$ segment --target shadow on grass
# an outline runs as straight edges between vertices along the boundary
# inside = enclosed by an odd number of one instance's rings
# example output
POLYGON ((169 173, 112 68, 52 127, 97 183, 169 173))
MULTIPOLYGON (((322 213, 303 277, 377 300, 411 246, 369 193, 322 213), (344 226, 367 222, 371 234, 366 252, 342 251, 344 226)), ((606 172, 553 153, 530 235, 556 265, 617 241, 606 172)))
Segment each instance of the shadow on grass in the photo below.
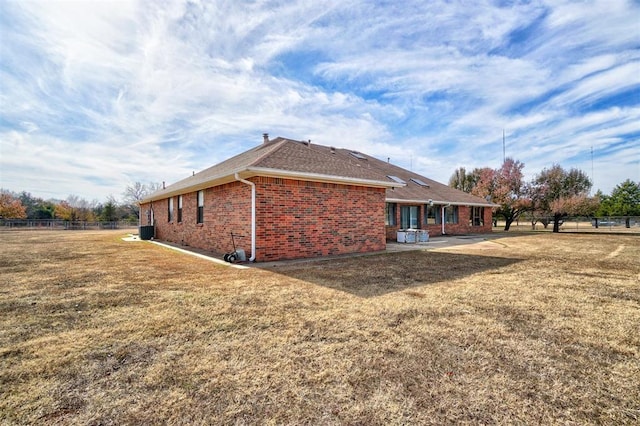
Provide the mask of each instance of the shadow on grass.
POLYGON ((366 256, 344 258, 310 262, 280 265, 267 268, 273 272, 314 284, 349 293, 356 296, 365 298, 374 297, 407 289, 455 280, 478 273, 501 274, 503 269, 522 260, 519 259, 428 251, 410 251, 366 256))

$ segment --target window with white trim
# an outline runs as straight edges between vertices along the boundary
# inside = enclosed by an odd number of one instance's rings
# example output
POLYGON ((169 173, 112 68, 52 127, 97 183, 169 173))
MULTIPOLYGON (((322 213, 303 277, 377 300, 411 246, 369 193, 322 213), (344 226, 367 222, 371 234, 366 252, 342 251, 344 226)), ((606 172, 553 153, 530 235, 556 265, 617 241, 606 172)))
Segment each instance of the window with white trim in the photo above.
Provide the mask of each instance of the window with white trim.
POLYGON ((173 221, 174 205, 173 197, 169 197, 171 198, 168 198, 168 222, 172 222, 173 221))
POLYGON ((177 217, 177 222, 182 222, 183 202, 183 196, 179 194, 178 198, 177 217))
POLYGON ((199 224, 203 223, 204 215, 204 190, 201 190, 197 192, 197 223, 199 224))

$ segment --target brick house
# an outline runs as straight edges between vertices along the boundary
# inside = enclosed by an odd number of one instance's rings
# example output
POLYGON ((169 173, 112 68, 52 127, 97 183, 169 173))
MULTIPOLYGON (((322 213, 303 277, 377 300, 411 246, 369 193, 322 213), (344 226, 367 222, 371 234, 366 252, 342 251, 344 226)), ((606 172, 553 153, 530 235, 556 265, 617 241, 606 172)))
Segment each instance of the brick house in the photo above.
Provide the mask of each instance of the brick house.
POLYGON ((277 137, 271 141, 265 133, 263 143, 247 151, 156 192, 141 201, 141 225, 154 225, 155 238, 220 253, 232 251, 231 232, 234 233, 236 247, 244 249, 250 261, 266 261, 323 256, 339 254, 380 251, 386 249, 386 240, 395 240, 400 229, 426 229, 433 235, 491 232, 492 204, 391 164, 358 152, 277 137))

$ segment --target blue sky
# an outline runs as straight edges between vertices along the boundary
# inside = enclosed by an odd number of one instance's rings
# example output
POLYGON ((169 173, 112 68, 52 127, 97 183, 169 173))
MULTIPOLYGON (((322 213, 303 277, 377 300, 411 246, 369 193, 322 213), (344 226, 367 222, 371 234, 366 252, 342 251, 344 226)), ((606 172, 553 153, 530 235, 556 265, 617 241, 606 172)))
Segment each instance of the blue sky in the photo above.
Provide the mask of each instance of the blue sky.
POLYGON ((61 200, 70 195, 103 201, 110 195, 120 198, 126 186, 138 181, 172 183, 261 143, 263 133, 362 151, 445 183, 457 167, 499 167, 503 158, 502 137, 505 130, 507 155, 523 162, 527 179, 554 163, 583 170, 605 194, 625 179, 640 181, 640 3, 636 1, 355 1, 185 1, 37 2, 0 0, 0 188, 61 200))

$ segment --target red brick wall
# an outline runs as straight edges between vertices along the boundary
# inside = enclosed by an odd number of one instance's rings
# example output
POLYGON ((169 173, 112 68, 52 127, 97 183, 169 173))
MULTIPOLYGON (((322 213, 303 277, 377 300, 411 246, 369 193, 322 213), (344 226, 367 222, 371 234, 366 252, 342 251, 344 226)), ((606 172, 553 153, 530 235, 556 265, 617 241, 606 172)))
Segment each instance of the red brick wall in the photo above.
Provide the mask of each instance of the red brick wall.
POLYGON ((386 246, 384 226, 384 207, 385 193, 384 189, 261 177, 253 179, 257 187, 257 260, 266 260, 304 258, 330 255, 384 250, 386 246))
MULTIPOLYGON (((256 261, 267 261, 385 250, 386 246, 384 219, 384 189, 273 178, 257 177, 249 179, 256 183, 256 261)), ((168 199, 153 202, 157 239, 209 250, 221 254, 232 251, 230 232, 234 231, 236 247, 244 249, 248 258, 251 254, 251 186, 239 182, 234 182, 205 190, 204 224, 196 224, 197 210, 197 192, 183 194, 182 222, 177 222, 178 197, 174 197, 174 221, 168 222, 168 199)), ((140 207, 143 215, 142 223, 147 224, 144 212, 150 205, 144 205, 140 207)))
MULTIPOLYGON (((492 232, 492 208, 484 207, 484 226, 471 226, 470 219, 472 208, 468 206, 458 206, 458 224, 445 223, 445 233, 452 235, 459 235, 477 233, 487 233, 492 232)), ((429 230, 430 236, 435 236, 442 235, 442 224, 424 224, 424 205, 419 205, 420 228, 429 230)), ((400 228, 401 220, 400 222, 401 203, 397 203, 396 212, 396 225, 392 226, 386 226, 386 238, 391 241, 395 241, 397 237, 396 233, 400 228)), ((417 205, 408 203, 403 205, 417 205)))
MULTIPOLYGON (((153 202, 155 221, 155 238, 162 240, 212 251, 221 255, 232 251, 233 247, 230 233, 233 232, 237 247, 245 250, 248 258, 251 254, 251 187, 238 181, 227 184, 205 189, 204 196, 204 218, 202 224, 197 224, 197 192, 183 193, 183 205, 182 222, 177 221, 178 196, 174 197, 174 218, 173 222, 168 222, 168 199, 153 202)), ((143 224, 147 224, 144 212, 148 205, 144 205, 140 207, 143 215, 143 224)))

